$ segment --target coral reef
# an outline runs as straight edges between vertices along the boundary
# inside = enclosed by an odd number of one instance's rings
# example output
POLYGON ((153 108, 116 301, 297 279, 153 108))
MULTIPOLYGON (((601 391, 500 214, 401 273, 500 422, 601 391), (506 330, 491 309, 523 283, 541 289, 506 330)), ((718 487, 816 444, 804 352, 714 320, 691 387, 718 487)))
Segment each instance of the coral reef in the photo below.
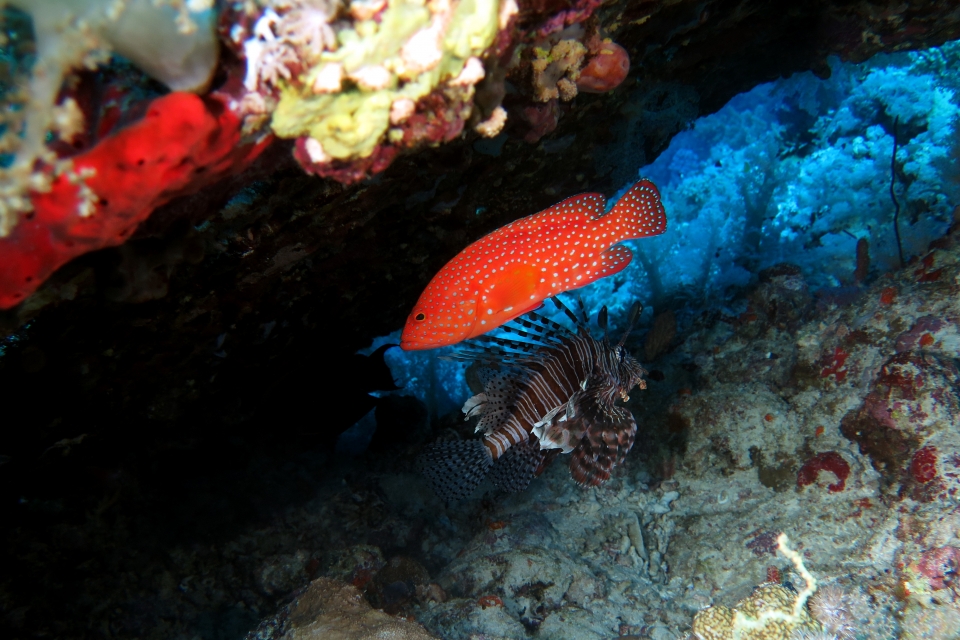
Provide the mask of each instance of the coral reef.
MULTIPOLYGON (((455 367, 434 359, 403 363, 405 384, 430 407, 428 427, 401 427, 386 451, 332 454, 326 437, 353 422, 365 389, 344 373, 355 350, 396 329, 431 275, 474 238, 585 189, 612 193, 665 150, 675 133, 757 83, 811 69, 824 76, 828 53, 859 61, 878 51, 924 47, 960 35, 952 7, 923 0, 877 10, 872 2, 777 3, 613 3, 523 3, 491 43, 464 136, 414 154, 397 153, 387 171, 350 187, 303 173, 284 143, 266 150, 252 170, 163 205, 131 234, 136 245, 98 250, 64 265, 26 301, 1 314, 0 379, 9 407, 0 448, 2 548, 0 623, 9 637, 240 637, 317 577, 356 577, 368 601, 429 626, 432 634, 455 640, 486 636, 605 640, 619 636, 679 638, 702 608, 746 598, 765 576, 788 590, 803 583, 775 554, 776 532, 788 531, 824 579, 866 605, 848 608, 861 637, 946 637, 958 628, 952 564, 959 522, 951 507, 954 402, 931 387, 953 381, 957 276, 955 239, 939 237, 950 221, 950 122, 955 54, 949 49, 834 66, 833 83, 794 77, 803 90, 767 109, 748 96, 749 115, 721 118, 716 156, 702 148, 664 152, 689 185, 674 190, 690 244, 646 255, 643 266, 584 293, 593 312, 601 301, 620 322, 629 298, 657 298, 643 325, 667 309, 675 312, 676 334, 656 359, 645 398, 629 406, 638 418, 638 444, 602 489, 571 487, 564 469, 550 468, 521 496, 505 498, 488 487, 453 511, 432 499, 412 469, 424 439, 463 433, 454 411, 467 393, 455 367), (612 93, 556 102, 535 145, 517 113, 532 105, 530 77, 508 68, 517 43, 532 45, 577 23, 589 34, 595 20, 631 55, 631 77, 612 93), (815 468, 816 482, 797 487, 803 464, 835 461, 832 451, 850 467, 842 491, 829 491, 837 472, 815 468), (889 224, 892 159, 907 269, 900 271, 889 224), (509 115, 496 139, 475 144, 469 129, 498 110, 509 115), (853 443, 840 431, 846 415, 864 420, 874 439, 853 443), (844 121, 827 135, 809 130, 830 110, 844 121), (761 280, 759 272, 786 259, 800 269, 761 280), (856 245, 869 238, 871 261, 857 276, 856 245), (787 144, 745 149, 776 130, 787 144), (753 219, 743 235, 737 226, 748 206, 753 219), (477 576, 457 561, 476 557, 477 576), (116 268, 130 277, 117 288, 116 268), (548 565, 536 574, 527 559, 548 565), (860 82, 874 83, 850 99, 860 82), (714 179, 695 180, 705 167, 714 179)), ((90 74, 78 74, 79 85, 63 87, 86 118, 70 156, 90 152, 162 87, 138 97, 106 81, 107 99, 135 105, 94 124, 83 99, 90 74)), ((215 82, 229 107, 247 94, 242 46, 223 55, 215 82)), ((443 138, 465 111, 432 92, 443 121, 423 112, 415 125, 443 138)), ((16 52, 13 79, 29 76, 32 40, 11 38, 2 53, 16 52)), ((310 47, 358 20, 342 5, 310 47)), ((375 154, 334 167, 349 178, 386 159, 375 154)), ((269 109, 246 114, 239 136, 269 127, 269 109)), ((254 27, 266 6, 248 2, 254 27)), ((54 133, 47 139, 58 154, 68 145, 54 133)), ((642 333, 627 346, 642 353, 642 333)))
POLYGON ((816 591, 818 584, 806 568, 800 555, 789 547, 786 535, 781 533, 777 540, 778 549, 792 561, 805 582, 805 588, 799 593, 795 593, 778 584, 765 583, 757 587, 750 596, 742 600, 732 609, 720 605, 709 607, 695 615, 692 626, 692 633, 700 640, 732 640, 739 638, 762 640, 786 640, 806 632, 820 631, 820 626, 810 615, 806 608, 807 601, 816 591))

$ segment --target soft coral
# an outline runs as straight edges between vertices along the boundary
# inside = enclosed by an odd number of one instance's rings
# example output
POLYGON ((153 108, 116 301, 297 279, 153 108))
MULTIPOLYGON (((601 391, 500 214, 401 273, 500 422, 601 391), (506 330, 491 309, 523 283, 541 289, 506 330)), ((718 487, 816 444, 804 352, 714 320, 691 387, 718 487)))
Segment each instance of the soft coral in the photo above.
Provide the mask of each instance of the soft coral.
POLYGON ((90 251, 123 243, 155 208, 179 196, 193 193, 225 176, 242 170, 268 145, 268 139, 255 144, 241 144, 241 120, 214 96, 202 98, 190 93, 176 92, 153 100, 142 120, 105 139, 90 150, 74 157, 73 171, 57 176, 49 192, 32 194, 33 211, 24 217, 8 236, 0 240, 0 309, 14 306, 31 294, 55 270, 73 258, 90 251))

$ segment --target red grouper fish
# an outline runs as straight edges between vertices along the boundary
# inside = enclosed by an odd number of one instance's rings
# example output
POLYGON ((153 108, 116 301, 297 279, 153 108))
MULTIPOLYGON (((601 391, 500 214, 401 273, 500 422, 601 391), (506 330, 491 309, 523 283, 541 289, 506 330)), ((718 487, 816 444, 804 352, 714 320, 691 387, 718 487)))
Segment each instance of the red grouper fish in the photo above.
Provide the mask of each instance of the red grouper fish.
POLYGON ((602 194, 590 193, 573 196, 543 211, 517 220, 472 243, 446 264, 431 280, 408 317, 401 338, 401 348, 405 350, 429 349, 455 344, 488 332, 538 307, 547 298, 619 272, 630 263, 633 253, 619 242, 659 235, 666 230, 666 216, 656 185, 642 178, 618 200, 610 212, 604 215, 606 199, 602 194))

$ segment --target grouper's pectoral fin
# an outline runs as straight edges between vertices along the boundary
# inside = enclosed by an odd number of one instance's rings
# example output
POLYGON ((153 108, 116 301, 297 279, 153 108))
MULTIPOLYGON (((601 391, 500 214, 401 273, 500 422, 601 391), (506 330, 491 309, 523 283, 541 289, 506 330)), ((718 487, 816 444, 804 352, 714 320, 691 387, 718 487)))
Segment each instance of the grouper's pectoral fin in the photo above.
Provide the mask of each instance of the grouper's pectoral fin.
POLYGON ((621 245, 614 245, 601 253, 601 263, 598 267, 598 271, 595 271, 593 279, 600 279, 617 273, 623 270, 629 265, 632 260, 633 255, 628 247, 621 245))
POLYGON ((540 281, 541 277, 540 270, 530 264, 512 265, 492 276, 484 283, 478 303, 477 320, 469 337, 475 337, 539 307, 546 296, 543 292, 540 281))

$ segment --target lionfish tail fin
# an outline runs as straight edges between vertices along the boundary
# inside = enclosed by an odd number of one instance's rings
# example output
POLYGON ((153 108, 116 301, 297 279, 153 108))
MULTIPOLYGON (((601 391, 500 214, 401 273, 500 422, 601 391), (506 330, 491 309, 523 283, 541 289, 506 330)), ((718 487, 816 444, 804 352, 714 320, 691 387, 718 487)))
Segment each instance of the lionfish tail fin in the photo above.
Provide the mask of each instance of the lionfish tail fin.
POLYGON ((418 458, 417 465, 419 470, 438 497, 449 503, 469 497, 485 478, 493 462, 487 448, 481 440, 454 440, 452 441, 437 441, 427 446, 418 458))

